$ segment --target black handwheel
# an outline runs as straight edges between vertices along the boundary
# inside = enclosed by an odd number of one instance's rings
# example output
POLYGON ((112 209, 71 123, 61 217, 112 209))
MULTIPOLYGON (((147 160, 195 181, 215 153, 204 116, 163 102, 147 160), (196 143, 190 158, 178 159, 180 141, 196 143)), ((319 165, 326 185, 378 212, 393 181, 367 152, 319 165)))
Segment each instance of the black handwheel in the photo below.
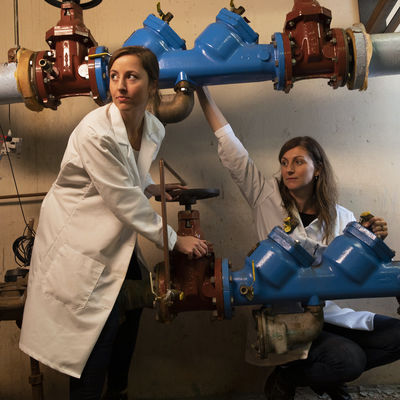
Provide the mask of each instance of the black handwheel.
MULTIPOLYGON (((90 0, 85 3, 81 4, 80 0, 69 0, 76 3, 81 6, 82 9, 89 9, 94 7, 98 5, 103 1, 101 0, 90 0)), ((60 8, 61 8, 62 3, 66 0, 45 0, 47 3, 53 6, 60 8)))
MULTIPOLYGON (((173 197, 175 202, 179 201, 179 205, 188 205, 195 204, 197 200, 205 199, 215 197, 219 195, 219 189, 201 188, 196 188, 194 189, 177 189, 170 192, 173 197)), ((161 201, 161 196, 155 196, 155 201, 161 201)))

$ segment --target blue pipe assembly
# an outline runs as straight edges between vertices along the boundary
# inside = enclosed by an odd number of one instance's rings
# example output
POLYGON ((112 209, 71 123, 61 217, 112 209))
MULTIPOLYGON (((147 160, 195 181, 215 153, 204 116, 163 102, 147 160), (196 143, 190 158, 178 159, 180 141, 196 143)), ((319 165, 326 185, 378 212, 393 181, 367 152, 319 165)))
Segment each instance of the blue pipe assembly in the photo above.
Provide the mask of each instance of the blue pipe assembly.
POLYGON ((336 237, 323 253, 321 264, 313 266, 313 257, 278 226, 273 229, 266 240, 259 243, 257 247, 246 259, 245 265, 240 271, 232 271, 226 259, 222 261, 223 305, 225 318, 232 318, 234 306, 263 305, 261 309, 253 311, 257 332, 257 341, 253 344, 259 358, 267 358, 270 353, 283 354, 294 348, 311 342, 319 335, 323 326, 323 312, 324 300, 397 296, 400 292, 400 262, 392 262, 395 253, 381 240, 361 225, 352 221, 346 227, 343 235, 336 237), (291 304, 297 312, 279 314, 273 308, 283 302, 291 304))
POLYGON ((260 242, 256 249, 246 258, 245 266, 240 270, 231 272, 226 259, 222 264, 225 317, 229 318, 232 314, 232 307, 236 305, 270 305, 285 300, 299 301, 306 306, 320 305, 324 300, 394 296, 400 295, 400 262, 391 262, 395 254, 385 243, 357 222, 351 222, 345 229, 343 235, 336 237, 322 254, 322 263, 313 267, 313 257, 279 227, 273 229, 266 240, 260 242))
MULTIPOLYGON (((258 44, 259 35, 249 25, 247 20, 241 16, 245 9, 221 9, 216 18, 216 22, 209 25, 196 40, 193 49, 187 50, 184 41, 169 25, 170 17, 166 22, 150 14, 144 22, 144 27, 134 32, 125 42, 123 46, 136 45, 148 47, 157 55, 160 66, 160 88, 174 87, 181 80, 188 81, 194 85, 213 85, 265 81, 273 81, 275 90, 290 91, 295 81, 303 79, 322 78, 329 79, 328 84, 335 89, 346 84, 349 89, 366 89, 368 73, 372 76, 400 73, 400 65, 393 65, 393 58, 388 56, 386 35, 368 35, 360 24, 346 30, 330 27, 332 16, 330 10, 320 6, 316 0, 295 0, 293 10, 287 14, 283 33, 276 32, 272 35, 270 44, 258 44), (373 48, 372 59, 368 56, 368 48, 373 48)), ((398 48, 399 34, 390 34, 390 41, 394 49, 398 48)))
POLYGON ((241 16, 223 8, 216 17, 216 22, 209 25, 196 40, 193 50, 186 50, 185 41, 177 35, 167 22, 161 20, 153 15, 149 15, 143 24, 144 28, 135 31, 122 46, 132 46, 136 45, 148 47, 155 53, 159 61, 160 69, 160 76, 159 83, 161 88, 167 88, 174 87, 180 80, 187 80, 196 85, 212 85, 261 81, 278 79, 278 88, 283 88, 285 75, 285 70, 283 42, 279 33, 277 37, 277 45, 267 44, 258 44, 258 35, 241 16))
MULTIPOLYGON (((162 322, 169 322, 180 312, 199 310, 211 310, 214 319, 232 319, 235 306, 262 306, 259 310, 253 311, 259 336, 255 345, 260 358, 266 358, 270 352, 283 353, 299 345, 309 343, 317 337, 323 326, 323 308, 326 300, 400 296, 400 262, 392 260, 395 254, 381 239, 357 222, 350 222, 341 235, 335 238, 316 259, 280 227, 276 226, 265 240, 261 241, 247 257, 244 266, 239 270, 232 267, 228 259, 215 258, 212 250, 207 256, 197 260, 190 260, 185 256, 171 252, 169 262, 171 270, 165 274, 166 263, 157 264, 155 281, 156 293, 155 303, 157 319, 162 322), (285 313, 280 309, 283 303, 287 307, 285 313)), ((178 234, 204 238, 199 222, 199 212, 190 208, 196 194, 187 188, 190 204, 180 198, 180 204, 185 204, 185 210, 178 213, 178 234)))
MULTIPOLYGON (((275 90, 289 92, 296 81, 304 79, 325 78, 333 89, 346 85, 350 89, 366 89, 368 77, 400 73, 400 58, 392 55, 400 46, 400 33, 369 35, 361 24, 345 30, 329 27, 332 20, 331 11, 323 7, 315 0, 294 0, 293 10, 287 14, 282 33, 273 33, 270 44, 258 44, 259 36, 250 26, 246 18, 241 16, 245 8, 221 9, 216 18, 196 39, 193 49, 186 49, 185 41, 168 25, 173 16, 168 12, 169 18, 160 18, 150 15, 145 19, 143 28, 137 30, 125 41, 124 46, 137 45, 148 47, 156 54, 160 65, 160 88, 174 88, 179 97, 171 107, 166 107, 169 101, 165 100, 161 110, 152 110, 165 123, 181 121, 189 115, 193 102, 193 85, 216 85, 251 82, 272 81, 275 90)), ((51 51, 33 52, 22 48, 10 49, 8 63, 0 67, 0 105, 24 101, 28 108, 38 112, 44 108, 58 109, 61 98, 80 95, 90 95, 100 106, 108 101, 108 77, 107 64, 109 55, 105 46, 98 46, 83 23, 82 8, 77 0, 59 2, 48 0, 50 4, 61 7, 61 18, 57 26, 47 32, 46 39, 51 51), (65 40, 69 42, 69 49, 80 48, 76 55, 71 51, 66 60, 76 58, 73 68, 65 66, 62 44, 65 40), (87 31, 84 35, 78 34, 83 28, 87 31)), ((89 6, 97 6, 100 0, 89 6)))

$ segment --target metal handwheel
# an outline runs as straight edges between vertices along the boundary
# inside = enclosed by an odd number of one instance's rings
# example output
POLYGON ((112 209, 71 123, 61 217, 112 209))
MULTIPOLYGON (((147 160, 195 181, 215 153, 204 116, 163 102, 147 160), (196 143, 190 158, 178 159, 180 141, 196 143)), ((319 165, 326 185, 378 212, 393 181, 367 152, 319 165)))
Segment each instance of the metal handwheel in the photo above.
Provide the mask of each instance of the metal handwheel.
MULTIPOLYGON (((71 0, 81 6, 81 8, 85 10, 88 9, 93 8, 100 4, 103 1, 101 0, 90 0, 82 4, 81 4, 80 0, 71 0)), ((45 0, 47 3, 51 5, 56 7, 61 8, 62 3, 66 1, 64 0, 45 0)))
MULTIPOLYGON (((175 198, 171 201, 177 202, 181 205, 185 205, 187 207, 191 205, 196 203, 197 200, 200 200, 215 197, 219 195, 219 189, 203 188, 196 188, 192 189, 177 189, 170 192, 170 194, 175 198)), ((156 201, 160 201, 162 196, 155 196, 156 201)))

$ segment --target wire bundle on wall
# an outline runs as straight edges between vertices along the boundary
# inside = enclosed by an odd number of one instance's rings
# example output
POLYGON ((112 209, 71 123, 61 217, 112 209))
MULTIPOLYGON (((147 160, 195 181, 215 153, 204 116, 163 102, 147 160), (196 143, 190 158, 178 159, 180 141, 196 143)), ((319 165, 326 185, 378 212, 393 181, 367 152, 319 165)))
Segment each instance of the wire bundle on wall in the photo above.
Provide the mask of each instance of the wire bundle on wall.
MULTIPOLYGON (((23 235, 15 240, 12 246, 16 263, 20 266, 25 267, 29 265, 35 236, 35 231, 31 225, 27 222, 21 201, 21 197, 19 192, 11 159, 7 146, 5 146, 7 158, 9 162, 10 168, 12 175, 22 216, 25 224, 23 235)), ((2 127, 0 123, 1 136, 4 143, 6 143, 6 138, 2 127)))
POLYGON ((21 267, 25 267, 29 266, 34 242, 34 236, 29 232, 30 226, 25 227, 23 235, 17 238, 13 243, 12 247, 14 254, 15 262, 21 267))

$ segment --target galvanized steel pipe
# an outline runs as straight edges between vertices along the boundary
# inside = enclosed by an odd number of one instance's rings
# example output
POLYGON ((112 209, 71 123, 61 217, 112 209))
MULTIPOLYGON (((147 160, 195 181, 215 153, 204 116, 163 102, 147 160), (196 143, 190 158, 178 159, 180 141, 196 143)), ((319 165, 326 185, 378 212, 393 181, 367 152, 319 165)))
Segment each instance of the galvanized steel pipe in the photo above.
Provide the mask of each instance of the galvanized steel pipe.
POLYGON ((17 83, 15 75, 17 64, 15 63, 2 63, 0 66, 0 104, 20 103, 24 101, 17 87, 17 83))
POLYGON ((396 75, 400 74, 400 33, 385 33, 381 34, 371 34, 371 39, 373 47, 373 53, 369 68, 369 76, 371 77, 389 75, 396 75))

